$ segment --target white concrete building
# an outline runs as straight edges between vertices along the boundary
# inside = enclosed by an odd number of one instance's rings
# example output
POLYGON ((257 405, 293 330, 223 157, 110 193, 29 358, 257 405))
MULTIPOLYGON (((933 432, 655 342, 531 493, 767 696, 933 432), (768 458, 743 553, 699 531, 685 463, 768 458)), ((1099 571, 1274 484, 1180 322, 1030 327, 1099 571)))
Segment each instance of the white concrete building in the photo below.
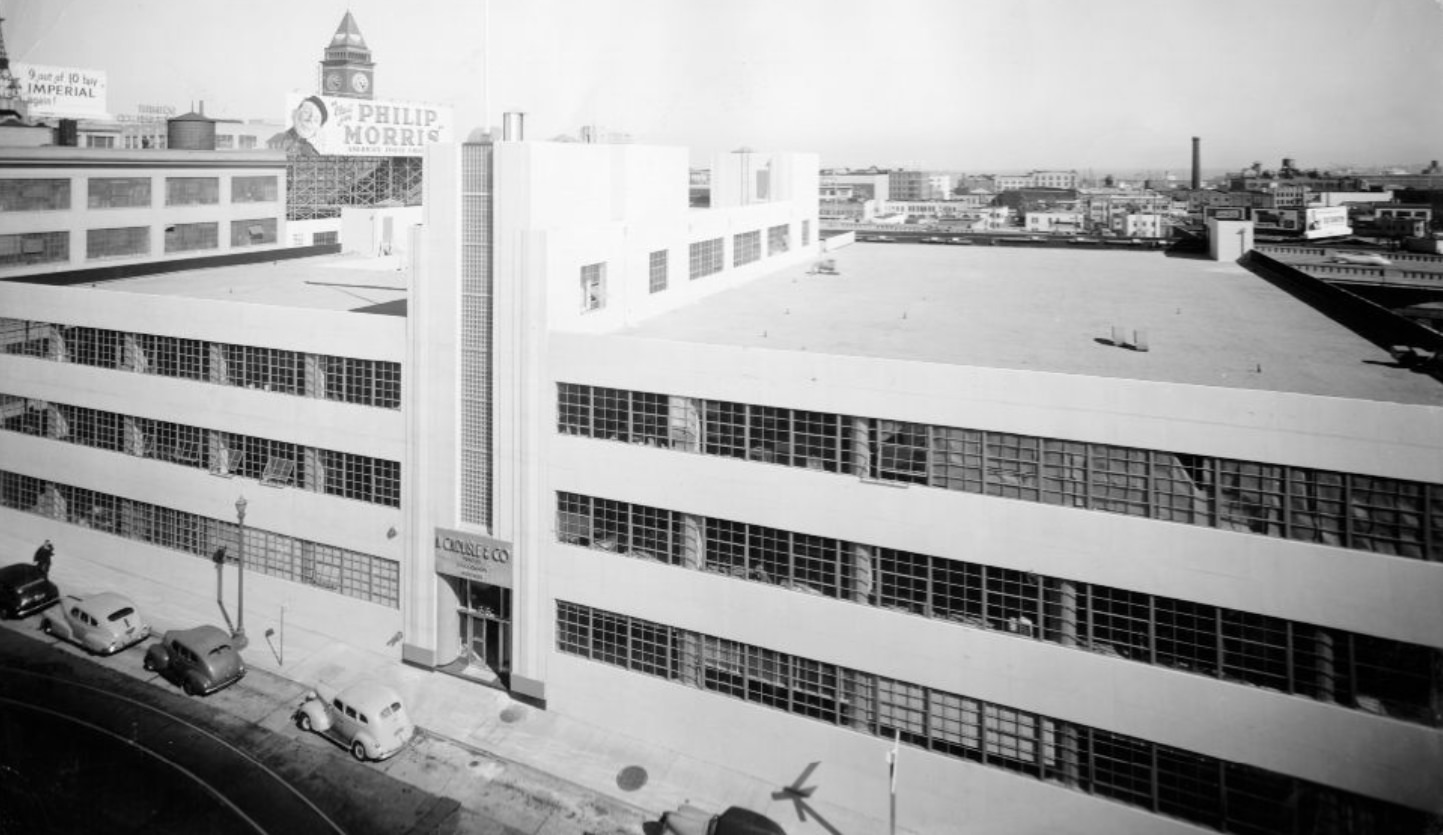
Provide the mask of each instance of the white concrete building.
POLYGON ((878 822, 887 818, 882 754, 900 734, 909 782, 900 826, 918 832, 948 831, 964 815, 978 831, 1195 832, 1209 827, 1287 832, 1363 819, 1378 833, 1416 826, 1442 808, 1430 776, 1443 767, 1435 660, 1443 641, 1436 501, 1443 475, 1436 434, 1443 394, 1436 382, 1385 365, 1386 353, 1238 266, 1112 253, 870 246, 833 253, 837 275, 812 269, 810 160, 775 156, 772 202, 729 201, 706 215, 678 211, 682 152, 505 142, 433 151, 408 368, 430 369, 410 390, 406 657, 412 664, 442 665, 459 652, 494 665, 512 690, 565 713, 786 785, 811 762, 826 762, 831 795, 878 822), (1133 351, 1098 344, 1119 331, 1133 351), (1226 321, 1177 311, 1232 310, 1226 321))
POLYGON ((1030 232, 1057 233, 1076 233, 1084 231, 1084 214, 1080 212, 1066 211, 1030 211, 1025 214, 1025 228, 1030 232))
POLYGON ((713 208, 687 209, 687 151, 672 148, 509 141, 428 149, 423 227, 411 237, 411 265, 334 256, 59 287, 65 273, 0 282, 0 521, 24 539, 63 538, 127 569, 212 580, 215 549, 239 547, 234 499, 248 498, 245 549, 257 566, 247 598, 252 633, 280 611, 337 640, 502 687, 538 705, 783 786, 818 762, 827 800, 882 825, 889 813, 884 753, 901 740, 900 832, 1114 832, 1421 833, 1442 810, 1439 655, 1443 645, 1443 386, 1392 363, 1389 353, 1240 266, 1127 252, 924 246, 842 248, 817 270, 817 158, 804 154, 720 155, 713 166, 713 208))
POLYGON ((132 151, 46 146, 0 150, 0 276, 122 266, 154 261, 267 250, 284 245, 286 172, 284 156, 273 152, 236 153, 223 155, 200 151, 132 151))
POLYGON ((1078 184, 1078 174, 1074 171, 1033 171, 1023 175, 995 175, 994 180, 995 187, 998 192, 1017 190, 1028 188, 1051 188, 1076 189, 1078 184))
POLYGON ((1162 214, 1145 213, 1147 214, 1128 214, 1122 217, 1120 226, 1115 230, 1125 237, 1152 238, 1158 238, 1167 237, 1170 231, 1170 217, 1162 214))
POLYGON ((337 256, 288 260, 249 264, 213 257, 198 269, 142 275, 95 283, 58 283, 76 274, 59 273, 0 281, 0 415, 0 516, 8 534, 27 543, 52 538, 61 549, 128 573, 164 577, 166 584, 207 590, 217 583, 213 559, 221 548, 232 564, 242 555, 235 502, 245 497, 246 620, 252 637, 283 622, 362 646, 381 646, 399 630, 401 592, 401 465, 404 447, 401 395, 406 320, 382 302, 404 300, 406 282, 389 261, 337 256))

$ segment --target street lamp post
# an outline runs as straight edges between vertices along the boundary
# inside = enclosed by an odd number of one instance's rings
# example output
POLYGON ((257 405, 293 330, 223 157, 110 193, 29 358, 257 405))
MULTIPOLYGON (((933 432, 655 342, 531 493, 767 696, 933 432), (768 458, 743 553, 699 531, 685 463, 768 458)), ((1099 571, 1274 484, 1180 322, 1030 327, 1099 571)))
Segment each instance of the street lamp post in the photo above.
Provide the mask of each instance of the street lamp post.
POLYGON ((244 620, 245 532, 245 517, 247 505, 247 501, 242 494, 237 500, 235 504, 238 520, 239 532, 237 553, 238 557, 238 605, 236 626, 232 637, 238 648, 244 648, 248 642, 245 635, 244 620))

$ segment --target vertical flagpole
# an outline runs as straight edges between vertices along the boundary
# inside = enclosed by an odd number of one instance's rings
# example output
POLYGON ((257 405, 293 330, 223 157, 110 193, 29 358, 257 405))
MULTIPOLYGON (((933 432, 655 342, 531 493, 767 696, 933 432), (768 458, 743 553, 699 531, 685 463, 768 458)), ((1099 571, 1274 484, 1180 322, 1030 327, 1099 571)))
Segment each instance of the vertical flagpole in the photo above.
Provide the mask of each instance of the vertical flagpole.
POLYGON ((489 14, 490 0, 483 0, 483 103, 483 131, 490 133, 492 126, 490 118, 490 36, 490 27, 489 14))
POLYGON ((894 729, 894 745, 887 757, 889 764, 890 835, 896 835, 896 825, 897 803, 896 792, 900 729, 894 729))

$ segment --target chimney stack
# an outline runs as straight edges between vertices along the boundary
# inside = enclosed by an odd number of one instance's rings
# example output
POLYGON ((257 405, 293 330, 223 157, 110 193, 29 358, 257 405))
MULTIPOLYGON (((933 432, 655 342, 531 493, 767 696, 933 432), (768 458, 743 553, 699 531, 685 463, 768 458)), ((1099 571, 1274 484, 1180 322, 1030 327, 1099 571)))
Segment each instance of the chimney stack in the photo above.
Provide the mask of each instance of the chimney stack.
POLYGON ((1200 137, 1192 137, 1192 156, 1191 189, 1196 190, 1201 189, 1200 152, 1200 137))

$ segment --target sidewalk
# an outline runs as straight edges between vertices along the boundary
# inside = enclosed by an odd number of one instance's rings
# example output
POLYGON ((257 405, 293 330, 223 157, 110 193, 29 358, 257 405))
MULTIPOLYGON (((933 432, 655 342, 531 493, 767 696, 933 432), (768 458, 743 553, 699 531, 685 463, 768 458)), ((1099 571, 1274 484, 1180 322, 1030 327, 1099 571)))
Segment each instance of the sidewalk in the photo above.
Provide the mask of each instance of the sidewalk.
MULTIPOLYGON (((395 688, 406 701, 411 718, 427 732, 558 778, 615 801, 622 819, 653 821, 686 802, 718 812, 731 805, 743 806, 773 817, 791 835, 864 835, 887 832, 888 825, 817 797, 807 799, 807 806, 821 816, 804 815, 784 796, 774 797, 782 787, 697 758, 515 701, 502 691, 441 673, 415 668, 388 656, 339 644, 330 637, 286 625, 282 658, 276 639, 248 629, 247 664, 308 687, 320 683, 340 687, 360 678, 375 678, 395 688)), ((64 595, 114 591, 130 597, 157 632, 205 623, 226 624, 214 597, 169 585, 166 578, 143 577, 93 562, 59 544, 52 577, 64 595)), ((21 542, 8 533, 0 533, 0 564, 28 560, 36 544, 21 542)), ((227 608, 234 606, 234 597, 227 593, 227 608)))

